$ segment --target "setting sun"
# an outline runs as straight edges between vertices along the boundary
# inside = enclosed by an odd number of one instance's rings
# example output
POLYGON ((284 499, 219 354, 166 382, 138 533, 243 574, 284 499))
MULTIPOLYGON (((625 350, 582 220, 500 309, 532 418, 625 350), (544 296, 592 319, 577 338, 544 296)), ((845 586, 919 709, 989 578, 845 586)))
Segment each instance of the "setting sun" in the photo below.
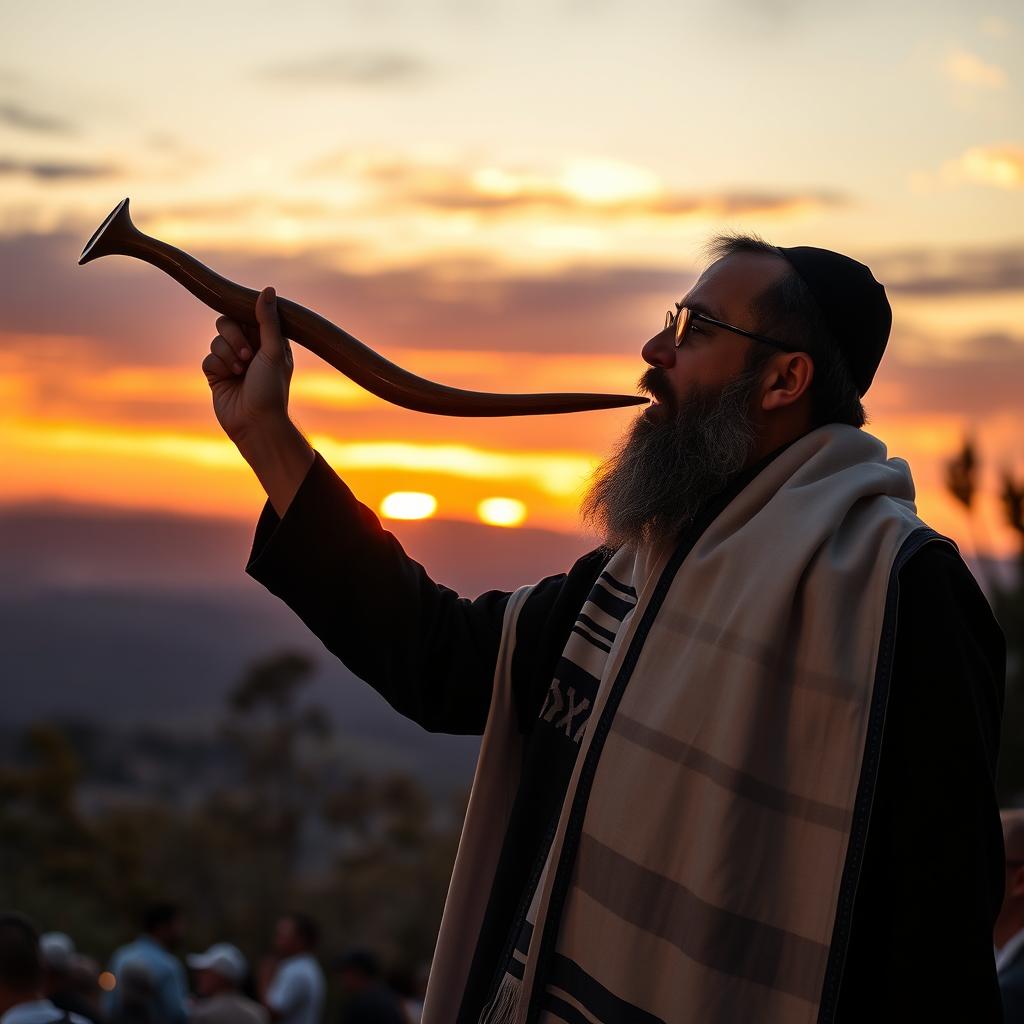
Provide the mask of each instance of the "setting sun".
POLYGON ((483 522, 493 526, 512 527, 521 525, 526 518, 527 510, 524 503, 516 499, 501 497, 493 497, 484 500, 479 503, 477 510, 479 517, 483 522))
POLYGON ((380 506, 380 511, 383 516, 390 519, 413 520, 429 518, 434 514, 437 508, 437 500, 433 495, 421 492, 392 492, 383 499, 380 506))

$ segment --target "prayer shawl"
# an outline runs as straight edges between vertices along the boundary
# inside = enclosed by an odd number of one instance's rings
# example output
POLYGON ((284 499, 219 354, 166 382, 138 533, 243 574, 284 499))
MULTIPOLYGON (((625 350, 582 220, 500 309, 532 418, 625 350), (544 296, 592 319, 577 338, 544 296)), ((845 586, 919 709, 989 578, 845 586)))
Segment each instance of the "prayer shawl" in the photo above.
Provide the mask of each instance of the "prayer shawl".
MULTIPOLYGON (((619 549, 581 611, 563 658, 600 679, 562 809, 544 863, 482 1019, 485 1024, 531 1024, 535 1021, 809 1023, 834 1006, 880 747, 895 619, 897 570, 924 542, 947 542, 917 519, 910 469, 872 436, 851 426, 827 425, 795 441, 754 478, 709 525, 688 553, 619 549), (622 600, 610 617, 608 595, 622 600)), ((517 784, 521 747, 508 680, 519 612, 531 588, 522 588, 508 601, 490 711, 435 955, 423 1019, 426 1024, 451 1024, 455 1021, 517 784)))

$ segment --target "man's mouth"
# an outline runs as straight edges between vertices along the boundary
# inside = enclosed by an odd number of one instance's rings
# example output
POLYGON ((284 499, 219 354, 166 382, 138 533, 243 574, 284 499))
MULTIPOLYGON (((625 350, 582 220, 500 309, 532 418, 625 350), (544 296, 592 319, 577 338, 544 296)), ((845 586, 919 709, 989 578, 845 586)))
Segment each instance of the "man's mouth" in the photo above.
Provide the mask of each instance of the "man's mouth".
POLYGON ((643 390, 650 396, 650 403, 644 412, 652 416, 659 416, 669 414, 673 406, 672 397, 666 394, 658 387, 645 386, 643 390))
POLYGON ((641 391, 649 395, 651 399, 651 404, 645 412, 657 405, 661 406, 663 410, 670 406, 670 397, 663 384, 657 369, 653 368, 645 373, 641 378, 638 386, 641 391))
POLYGON ((649 420, 656 420, 668 415, 668 406, 657 398, 659 397, 652 395, 651 403, 643 410, 643 416, 649 420))

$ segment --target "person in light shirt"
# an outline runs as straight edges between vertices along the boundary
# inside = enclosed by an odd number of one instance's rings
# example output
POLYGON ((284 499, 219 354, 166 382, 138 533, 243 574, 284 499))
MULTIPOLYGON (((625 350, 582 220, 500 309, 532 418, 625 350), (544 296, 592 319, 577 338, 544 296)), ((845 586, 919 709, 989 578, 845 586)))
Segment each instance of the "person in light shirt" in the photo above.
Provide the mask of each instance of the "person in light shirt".
POLYGON ((171 903, 159 902, 148 906, 142 915, 140 936, 116 950, 111 958, 109 969, 117 980, 117 985, 108 995, 105 1010, 112 1021, 120 1018, 124 999, 130 997, 133 1001, 130 1016, 140 1012, 164 1024, 187 1024, 187 979, 183 965, 174 953, 183 936, 184 921, 180 908, 171 903))
POLYGON ((0 1024, 90 1024, 84 1017, 61 1010, 42 994, 43 972, 39 946, 39 935, 31 921, 20 913, 0 913, 0 1024))
POLYGON ((315 922, 304 914, 290 913, 279 918, 274 931, 274 958, 263 966, 260 979, 260 996, 273 1021, 279 1024, 321 1024, 323 1012, 325 984, 322 970, 313 953, 317 943, 319 931, 315 922))

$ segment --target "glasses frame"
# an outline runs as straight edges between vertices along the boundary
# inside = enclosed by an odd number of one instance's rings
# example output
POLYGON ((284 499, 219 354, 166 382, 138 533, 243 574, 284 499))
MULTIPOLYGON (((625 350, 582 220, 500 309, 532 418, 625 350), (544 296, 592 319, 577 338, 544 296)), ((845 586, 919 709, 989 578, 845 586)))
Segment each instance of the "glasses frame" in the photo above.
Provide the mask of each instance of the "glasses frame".
POLYGON ((704 322, 776 348, 785 352, 796 352, 801 350, 791 345, 731 325, 689 308, 681 303, 675 303, 675 311, 667 310, 664 329, 675 327, 674 346, 678 349, 686 337, 690 324, 695 321, 704 322))

